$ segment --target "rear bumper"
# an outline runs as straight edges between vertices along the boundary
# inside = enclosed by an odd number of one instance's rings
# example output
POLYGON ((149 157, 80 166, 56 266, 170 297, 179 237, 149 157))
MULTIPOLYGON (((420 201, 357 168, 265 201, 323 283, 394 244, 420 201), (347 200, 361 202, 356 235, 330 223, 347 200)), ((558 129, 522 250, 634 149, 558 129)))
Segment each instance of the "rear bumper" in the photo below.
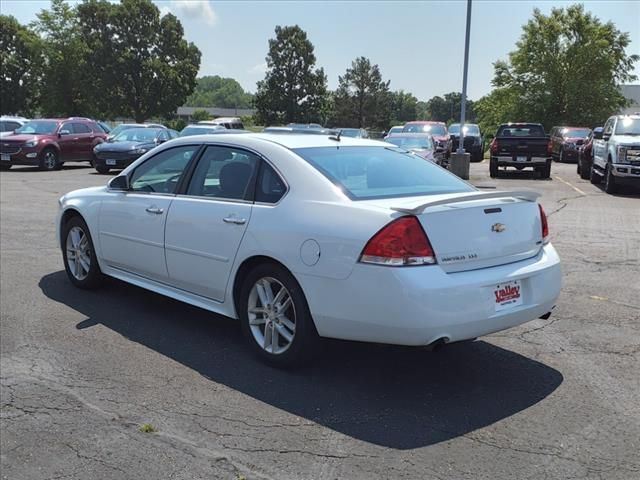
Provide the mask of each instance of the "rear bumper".
POLYGON ((561 274, 559 257, 550 243, 542 249, 536 257, 511 264, 465 272, 447 274, 438 266, 429 266, 397 268, 358 264, 346 280, 333 280, 307 275, 298 276, 306 296, 318 331, 321 336, 352 340, 417 346, 429 344, 445 336, 450 342, 474 338, 512 327, 537 318, 551 311, 556 303, 561 288, 561 274), (496 312, 494 290, 497 284, 519 279, 522 285, 523 305, 496 312))
POLYGON ((528 167, 539 166, 544 166, 547 162, 551 161, 551 157, 526 156, 526 161, 520 161, 516 160, 516 157, 510 156, 492 156, 490 161, 497 163, 498 166, 511 166, 515 167, 520 166, 528 167))

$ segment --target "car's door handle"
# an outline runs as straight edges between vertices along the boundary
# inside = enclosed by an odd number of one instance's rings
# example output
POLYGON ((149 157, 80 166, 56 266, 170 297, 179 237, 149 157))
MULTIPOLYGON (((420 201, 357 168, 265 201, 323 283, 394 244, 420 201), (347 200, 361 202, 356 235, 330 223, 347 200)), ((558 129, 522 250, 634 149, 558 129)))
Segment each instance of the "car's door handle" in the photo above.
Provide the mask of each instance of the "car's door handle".
POLYGON ((246 219, 233 216, 223 218, 223 220, 226 223, 241 225, 246 223, 246 219))
POLYGON ((146 210, 148 213, 157 214, 162 214, 164 210, 155 206, 149 206, 151 207, 147 207, 146 210))

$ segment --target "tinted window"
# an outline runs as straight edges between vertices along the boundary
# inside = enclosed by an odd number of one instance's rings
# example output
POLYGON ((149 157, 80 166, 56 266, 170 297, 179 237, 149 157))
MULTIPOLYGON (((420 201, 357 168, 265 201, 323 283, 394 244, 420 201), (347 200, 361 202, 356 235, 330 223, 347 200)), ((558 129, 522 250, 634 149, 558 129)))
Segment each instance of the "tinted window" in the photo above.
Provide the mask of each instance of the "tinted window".
POLYGON ((241 200, 249 200, 251 196, 251 186, 255 171, 260 160, 255 154, 242 150, 228 147, 214 146, 209 146, 199 161, 187 190, 188 195, 241 200))
POLYGON ((73 129, 73 133, 84 134, 93 132, 92 131, 88 125, 80 123, 73 123, 72 125, 73 129))
POLYGON ((472 191, 471 187, 450 173, 434 164, 400 149, 389 147, 321 147, 296 149, 295 152, 307 161, 343 190, 351 198, 356 200, 361 199, 386 198, 472 191))
MULTIPOLYGON (((474 124, 466 124, 464 128, 464 132, 465 136, 479 136, 480 134, 479 127, 474 124)), ((453 124, 449 126, 448 130, 450 134, 458 135, 460 130, 460 124, 453 124)))
POLYGON ((587 138, 589 135, 591 131, 590 129, 564 129, 562 132, 562 136, 565 138, 587 138))
POLYGON ((544 130, 542 126, 538 125, 512 125, 508 126, 501 126, 498 131, 497 136, 535 137, 540 137, 545 136, 544 130))
POLYGON ((189 162, 199 147, 189 145, 165 150, 153 156, 137 167, 131 176, 130 182, 132 190, 144 192, 167 193, 175 193, 178 184, 189 162))
POLYGON ((431 137, 419 137, 395 137, 391 136, 386 141, 400 147, 407 149, 433 149, 433 145, 431 141, 431 137))
POLYGON ((20 124, 16 122, 6 121, 1 121, 0 124, 0 131, 5 132, 9 131, 13 131, 20 127, 20 124))
POLYGON ((156 137, 159 135, 160 131, 154 128, 127 128, 119 133, 112 141, 116 143, 121 142, 127 142, 131 141, 136 142, 147 142, 151 143, 155 141, 156 137))
POLYGON ((616 126, 615 131, 616 135, 640 135, 640 118, 624 117, 626 118, 619 119, 616 126))
POLYGON ((263 161, 261 164, 256 186, 255 197, 255 202, 272 203, 277 203, 282 197, 286 191, 286 186, 284 182, 271 166, 267 163, 263 161))

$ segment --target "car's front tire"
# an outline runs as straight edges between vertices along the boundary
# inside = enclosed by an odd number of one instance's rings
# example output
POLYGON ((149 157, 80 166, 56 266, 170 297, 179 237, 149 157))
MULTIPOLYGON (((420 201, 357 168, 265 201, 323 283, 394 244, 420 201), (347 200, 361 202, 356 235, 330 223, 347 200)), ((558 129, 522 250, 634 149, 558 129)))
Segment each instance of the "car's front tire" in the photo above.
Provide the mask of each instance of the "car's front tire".
POLYGON ((88 227, 83 219, 79 216, 74 216, 65 223, 62 230, 62 247, 65 270, 70 280, 76 287, 84 289, 92 289, 98 287, 104 278, 97 261, 94 246, 88 227))
POLYGON ((274 366, 287 368, 299 366, 312 357, 318 342, 318 335, 302 290, 295 278, 283 267, 274 263, 264 263, 251 270, 245 278, 242 285, 237 306, 243 332, 255 354, 264 361, 274 366))
POLYGON ((617 185, 615 177, 612 172, 612 165, 608 163, 605 172, 605 183, 604 188, 605 192, 609 194, 613 194, 617 193, 618 189, 618 185, 617 185))
POLYGON ((44 149, 41 154, 40 158, 39 165, 40 170, 49 171, 60 170, 62 166, 60 162, 58 153, 54 148, 50 147, 44 149))
POLYGON ((110 168, 105 166, 97 165, 96 164, 95 168, 98 173, 103 174, 108 174, 110 170, 110 168))
POLYGON ((591 166, 590 175, 590 182, 595 185, 600 184, 602 180, 602 179, 601 175, 597 172, 594 165, 591 166))

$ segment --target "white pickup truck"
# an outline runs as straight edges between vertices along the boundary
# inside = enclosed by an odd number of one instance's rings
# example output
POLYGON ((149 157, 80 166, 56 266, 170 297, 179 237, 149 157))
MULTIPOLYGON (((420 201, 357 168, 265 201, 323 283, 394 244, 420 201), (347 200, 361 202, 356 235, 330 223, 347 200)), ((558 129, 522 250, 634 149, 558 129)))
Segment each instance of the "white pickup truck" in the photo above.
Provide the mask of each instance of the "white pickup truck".
POLYGON ((610 117, 605 124, 602 133, 594 132, 593 149, 593 163, 590 176, 591 183, 598 184, 604 179, 605 183, 605 192, 614 194, 622 184, 640 186, 640 113, 631 115, 618 115, 610 117))

